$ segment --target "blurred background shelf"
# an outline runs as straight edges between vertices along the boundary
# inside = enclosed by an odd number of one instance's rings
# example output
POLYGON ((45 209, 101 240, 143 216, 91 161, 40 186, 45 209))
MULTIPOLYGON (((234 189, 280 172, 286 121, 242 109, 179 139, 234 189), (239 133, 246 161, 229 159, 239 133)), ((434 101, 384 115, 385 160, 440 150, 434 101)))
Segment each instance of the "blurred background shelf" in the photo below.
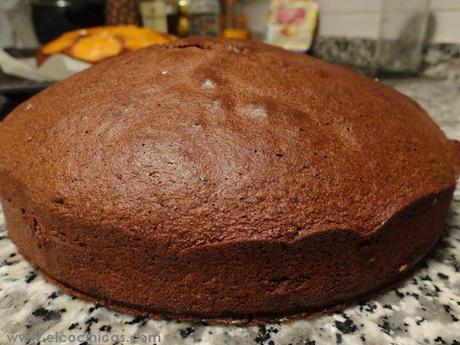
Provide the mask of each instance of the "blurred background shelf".
MULTIPOLYGON (((283 45, 278 36, 272 34, 274 25, 282 24, 288 40, 306 27, 299 26, 293 31, 289 25, 298 20, 311 20, 312 33, 301 33, 309 43, 300 50, 332 62, 347 65, 369 75, 383 75, 381 64, 392 62, 410 62, 401 54, 395 54, 395 59, 379 56, 388 53, 381 47, 393 45, 384 41, 385 37, 397 40, 396 51, 416 52, 409 73, 400 73, 400 78, 409 75, 427 76, 438 79, 451 77, 451 64, 457 64, 460 59, 460 0, 454 0, 307 0, 0 0, 0 48, 15 47, 7 50, 11 55, 19 57, 33 57, 39 46, 69 30, 100 25, 115 25, 134 24, 183 37, 191 34, 245 38, 283 45), (407 45, 405 50, 397 47, 408 37, 413 32, 411 40, 418 40, 416 45, 407 45), (319 7, 318 15, 310 16, 312 3, 319 7), (199 25, 205 18, 207 23, 213 23, 211 30, 199 25), (411 13, 420 20, 410 19, 411 13), (400 32, 391 30, 401 26, 400 32), (412 5, 412 13, 406 9, 412 5)), ((1 97, 0 118, 16 104, 50 85, 50 82, 35 82, 7 75, 0 71, 0 93, 1 97)))

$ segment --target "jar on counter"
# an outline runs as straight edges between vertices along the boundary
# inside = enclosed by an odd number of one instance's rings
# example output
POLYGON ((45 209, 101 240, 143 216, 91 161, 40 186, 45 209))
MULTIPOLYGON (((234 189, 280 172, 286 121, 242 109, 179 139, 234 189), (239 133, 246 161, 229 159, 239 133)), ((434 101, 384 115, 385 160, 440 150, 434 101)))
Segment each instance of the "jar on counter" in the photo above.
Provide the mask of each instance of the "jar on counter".
POLYGON ((191 0, 190 3, 188 13, 189 11, 190 35, 193 36, 204 36, 217 37, 220 33, 220 12, 221 14, 220 4, 218 0, 191 0))
POLYGON ((378 74, 396 74, 400 75, 417 73, 420 68, 422 56, 422 51, 427 30, 430 0, 386 0, 382 2, 380 18, 379 35, 376 52, 376 68, 378 74))

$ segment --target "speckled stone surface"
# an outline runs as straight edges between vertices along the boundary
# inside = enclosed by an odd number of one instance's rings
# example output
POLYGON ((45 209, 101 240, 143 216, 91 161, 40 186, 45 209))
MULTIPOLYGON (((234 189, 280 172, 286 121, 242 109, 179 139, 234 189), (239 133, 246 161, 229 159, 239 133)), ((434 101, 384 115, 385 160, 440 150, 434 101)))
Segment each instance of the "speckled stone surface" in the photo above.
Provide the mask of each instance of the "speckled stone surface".
MULTIPOLYGON (((0 210, 0 344, 32 344, 41 338, 41 344, 169 344, 173 345, 190 344, 256 344, 279 345, 346 344, 402 344, 439 344, 460 345, 460 186, 455 194, 444 236, 428 257, 410 276, 391 290, 358 303, 338 313, 295 322, 251 327, 193 325, 171 321, 157 321, 134 317, 114 312, 102 307, 76 299, 62 293, 54 286, 45 282, 18 254, 14 245, 7 237, 3 216, 0 210)), ((460 83, 456 77, 443 81, 419 79, 393 80, 387 82, 419 101, 451 138, 460 139, 460 83)))
MULTIPOLYGON (((379 75, 376 64, 377 41, 372 39, 360 38, 338 37, 324 37, 320 36, 315 39, 312 49, 312 54, 325 60, 341 64, 350 65, 368 75, 379 75)), ((460 59, 460 44, 438 43, 432 43, 424 47, 422 55, 421 70, 421 74, 430 78, 443 79, 447 78, 451 71, 453 62, 457 67, 460 59)))

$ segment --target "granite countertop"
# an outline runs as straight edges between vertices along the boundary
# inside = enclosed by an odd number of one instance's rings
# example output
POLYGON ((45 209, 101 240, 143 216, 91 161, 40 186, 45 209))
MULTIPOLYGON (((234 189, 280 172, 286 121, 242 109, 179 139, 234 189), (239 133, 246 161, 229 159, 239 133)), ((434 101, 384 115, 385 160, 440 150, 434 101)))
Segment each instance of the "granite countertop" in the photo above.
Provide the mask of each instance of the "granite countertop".
MULTIPOLYGON (((289 323, 250 327, 193 325, 168 321, 155 321, 114 312, 105 308, 70 297, 54 286, 45 282, 17 252, 15 246, 7 237, 3 216, 0 210, 0 344, 32 344, 37 337, 42 338, 41 344, 148 344, 256 344, 279 345, 346 344, 399 344, 437 344, 460 345, 460 187, 455 194, 444 235, 431 253, 411 275, 391 290, 358 303, 338 313, 289 323), (89 334, 93 338, 85 340, 89 334)), ((451 138, 460 139, 460 83, 456 80, 403 79, 386 81, 401 91, 417 99, 451 138)))

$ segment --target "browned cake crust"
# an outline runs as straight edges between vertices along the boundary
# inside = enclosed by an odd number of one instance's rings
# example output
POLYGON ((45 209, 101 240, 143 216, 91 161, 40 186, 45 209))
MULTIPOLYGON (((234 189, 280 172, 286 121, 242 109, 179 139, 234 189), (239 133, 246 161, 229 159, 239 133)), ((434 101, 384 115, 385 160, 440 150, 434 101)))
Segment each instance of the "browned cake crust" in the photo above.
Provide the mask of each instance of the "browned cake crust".
POLYGON ((394 90, 339 66, 258 43, 217 39, 190 39, 153 47, 108 60, 51 87, 15 109, 0 125, 0 191, 10 237, 32 264, 71 292, 135 314, 196 320, 269 320, 309 313, 358 298, 397 279, 406 270, 413 266, 439 238, 455 184, 454 147, 418 104, 394 90))

